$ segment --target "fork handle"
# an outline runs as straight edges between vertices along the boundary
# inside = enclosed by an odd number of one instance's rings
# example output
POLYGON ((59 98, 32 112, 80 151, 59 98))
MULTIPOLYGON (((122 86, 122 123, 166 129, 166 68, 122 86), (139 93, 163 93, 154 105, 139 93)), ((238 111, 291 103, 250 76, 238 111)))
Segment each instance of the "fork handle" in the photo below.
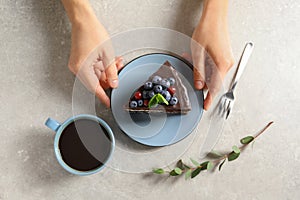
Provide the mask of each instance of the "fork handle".
POLYGON ((233 91, 235 88, 237 84, 237 83, 241 76, 245 68, 248 61, 253 50, 254 44, 251 42, 247 42, 245 46, 242 54, 239 61, 236 72, 234 76, 234 78, 231 84, 230 90, 233 91))

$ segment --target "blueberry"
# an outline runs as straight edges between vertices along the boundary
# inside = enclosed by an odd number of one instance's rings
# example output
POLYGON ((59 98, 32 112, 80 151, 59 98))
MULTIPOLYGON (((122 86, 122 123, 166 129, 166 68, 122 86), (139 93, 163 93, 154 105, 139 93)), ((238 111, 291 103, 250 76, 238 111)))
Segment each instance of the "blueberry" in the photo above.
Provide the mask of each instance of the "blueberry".
POLYGON ((169 77, 171 78, 168 78, 168 80, 170 83, 170 85, 174 85, 175 83, 175 79, 173 77, 169 77))
POLYGON ((166 88, 169 88, 170 86, 170 81, 167 79, 162 79, 161 84, 163 86, 166 88))
POLYGON ((152 80, 153 83, 156 84, 160 84, 160 83, 162 79, 160 76, 154 76, 152 80))
POLYGON ((152 82, 146 82, 144 85, 144 89, 149 90, 153 88, 153 86, 152 82))
POLYGON ((154 88, 154 92, 157 93, 161 93, 163 91, 163 87, 160 85, 155 85, 154 88))
POLYGON ((172 105, 176 105, 178 103, 178 99, 176 97, 172 97, 169 102, 171 106, 172 105))
POLYGON ((138 105, 139 104, 135 101, 131 101, 129 106, 131 107, 129 108, 136 108, 138 105))
POLYGON ((137 104, 138 104, 139 107, 143 106, 144 102, 143 100, 138 100, 137 104))
POLYGON ((171 97, 171 94, 167 91, 163 91, 163 93, 162 94, 167 101, 170 101, 171 97))
POLYGON ((156 93, 152 90, 148 92, 149 99, 150 98, 152 98, 155 94, 156 93))
POLYGON ((149 98, 149 92, 144 90, 142 93, 142 98, 145 99, 149 98))

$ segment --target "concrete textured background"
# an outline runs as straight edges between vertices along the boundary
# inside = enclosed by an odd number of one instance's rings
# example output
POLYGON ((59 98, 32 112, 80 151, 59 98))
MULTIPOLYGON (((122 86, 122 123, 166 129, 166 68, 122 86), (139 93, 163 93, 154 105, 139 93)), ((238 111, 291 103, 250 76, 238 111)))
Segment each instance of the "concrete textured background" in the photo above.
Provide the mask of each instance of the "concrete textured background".
MULTIPOLYGON (((249 148, 238 161, 225 165, 222 172, 204 173, 192 180, 165 178, 140 174, 130 174, 107 168, 100 173, 87 177, 72 176, 63 170, 56 161, 53 152, 53 134, 43 124, 48 115, 61 121, 72 115, 72 90, 74 78, 67 68, 70 45, 70 26, 60 1, 36 0, 0 0, 0 58, 1 62, 0 93, 1 108, 0 117, 1 130, 0 149, 0 200, 15 199, 184 199, 300 199, 300 175, 299 171, 300 161, 299 118, 300 108, 299 78, 300 74, 299 62, 300 28, 300 4, 298 0, 230 1, 229 17, 231 38, 234 55, 238 58, 245 42, 252 39, 256 47, 236 92, 238 99, 231 117, 227 123, 233 131, 225 131, 217 144, 216 149, 228 149, 242 136, 254 132, 271 120, 276 122, 268 132, 257 141, 253 150, 249 148)), ((92 0, 91 3, 99 18, 107 28, 111 35, 134 28, 152 26, 169 28, 190 35, 200 15, 201 1, 191 0, 150 1, 92 0)), ((196 154, 197 148, 192 148, 191 154, 196 154)), ((226 78, 231 79, 234 68, 226 78)), ((130 160, 121 162, 135 162, 130 160)))

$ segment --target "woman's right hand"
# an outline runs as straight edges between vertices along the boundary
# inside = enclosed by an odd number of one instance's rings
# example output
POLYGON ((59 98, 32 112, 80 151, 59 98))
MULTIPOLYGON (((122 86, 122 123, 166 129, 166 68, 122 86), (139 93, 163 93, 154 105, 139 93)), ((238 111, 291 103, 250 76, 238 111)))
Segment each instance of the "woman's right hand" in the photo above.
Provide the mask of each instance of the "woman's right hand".
POLYGON ((115 58, 111 42, 108 34, 106 30, 98 20, 93 11, 89 5, 82 5, 79 9, 81 10, 80 17, 73 17, 71 21, 72 23, 72 34, 71 51, 68 65, 70 70, 75 74, 86 87, 98 97, 100 101, 104 103, 108 108, 110 105, 110 101, 104 90, 110 87, 115 89, 118 85, 118 71, 123 67, 122 58, 115 58))

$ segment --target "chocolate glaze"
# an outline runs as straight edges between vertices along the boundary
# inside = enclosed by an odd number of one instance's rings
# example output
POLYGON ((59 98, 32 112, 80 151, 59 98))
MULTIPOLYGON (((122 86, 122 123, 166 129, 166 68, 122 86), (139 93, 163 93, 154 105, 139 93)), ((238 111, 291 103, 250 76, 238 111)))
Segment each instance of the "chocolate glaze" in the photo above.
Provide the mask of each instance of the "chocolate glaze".
MULTIPOLYGON (((179 76, 178 72, 172 66, 169 61, 166 61, 157 71, 150 76, 146 82, 152 80, 154 76, 159 76, 163 78, 167 78, 172 77, 175 79, 175 83, 173 87, 177 88, 176 89, 176 93, 173 95, 178 98, 178 102, 177 104, 172 106, 168 105, 160 105, 156 107, 151 108, 144 106, 142 107, 130 108, 128 104, 126 105, 125 106, 125 110, 132 112, 154 112, 158 113, 160 112, 164 112, 172 114, 187 114, 191 109, 191 107, 188 95, 187 90, 179 76)), ((140 91, 143 89, 143 85, 136 90, 136 91, 140 91)), ((132 96, 129 101, 133 100, 132 96)))

